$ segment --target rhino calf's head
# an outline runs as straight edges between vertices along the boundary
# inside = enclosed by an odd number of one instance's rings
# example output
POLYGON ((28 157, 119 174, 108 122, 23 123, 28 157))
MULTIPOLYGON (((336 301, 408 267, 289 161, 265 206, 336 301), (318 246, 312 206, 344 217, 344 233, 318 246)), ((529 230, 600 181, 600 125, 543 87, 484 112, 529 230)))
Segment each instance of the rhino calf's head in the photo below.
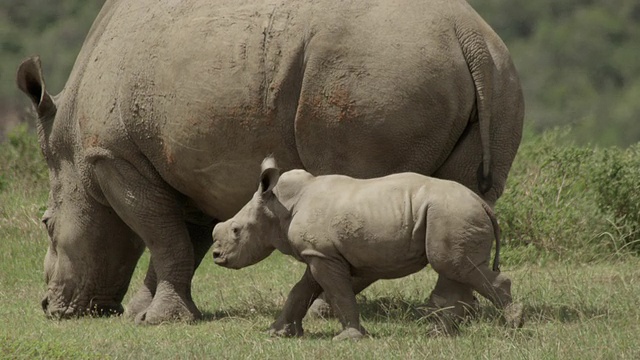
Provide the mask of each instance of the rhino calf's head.
POLYGON ((237 269, 252 265, 264 259, 272 253, 275 248, 273 240, 283 238, 284 234, 282 230, 281 221, 288 216, 287 211, 277 198, 273 191, 278 182, 280 174, 274 159, 268 156, 263 162, 261 168, 260 183, 258 189, 249 202, 232 218, 216 225, 212 233, 213 241, 213 253, 214 262, 218 265, 230 268, 237 269))

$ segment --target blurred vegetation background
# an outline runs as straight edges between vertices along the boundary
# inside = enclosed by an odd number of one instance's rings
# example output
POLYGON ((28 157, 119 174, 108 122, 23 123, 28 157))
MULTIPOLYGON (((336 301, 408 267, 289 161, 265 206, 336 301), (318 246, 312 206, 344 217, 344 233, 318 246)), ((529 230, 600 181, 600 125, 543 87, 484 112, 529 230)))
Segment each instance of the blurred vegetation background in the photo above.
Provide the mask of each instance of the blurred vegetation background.
MULTIPOLYGON (((470 0, 471 4, 495 30, 509 47, 522 79, 526 100, 526 121, 530 130, 540 133, 549 128, 568 125, 572 128, 568 138, 582 144, 614 145, 625 147, 640 140, 640 0, 470 0)), ((54 94, 62 89, 84 38, 104 0, 2 0, 0 7, 0 140, 8 127, 20 121, 29 121, 24 111, 30 107, 25 97, 15 87, 15 72, 20 61, 29 55, 38 54, 42 57, 48 88, 54 94)))
POLYGON ((636 0, 470 0, 471 4, 497 32, 510 49, 523 83, 526 103, 526 122, 538 133, 551 127, 570 125, 572 129, 572 138, 582 143, 627 146, 640 140, 640 1, 636 0))

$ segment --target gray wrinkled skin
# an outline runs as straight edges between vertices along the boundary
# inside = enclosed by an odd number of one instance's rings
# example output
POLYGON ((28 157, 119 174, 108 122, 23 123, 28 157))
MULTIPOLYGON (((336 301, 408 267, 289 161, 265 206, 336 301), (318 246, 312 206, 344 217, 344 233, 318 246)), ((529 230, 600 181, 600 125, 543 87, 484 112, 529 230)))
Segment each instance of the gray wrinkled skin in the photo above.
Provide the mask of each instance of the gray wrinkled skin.
POLYGON ((302 320, 311 304, 323 290, 343 326, 343 330, 334 340, 357 339, 367 334, 360 323, 352 277, 373 281, 403 277, 418 271, 428 264, 440 275, 426 307, 441 320, 436 332, 453 333, 457 323, 474 303, 473 290, 477 291, 502 310, 509 325, 519 327, 523 324, 522 305, 512 303, 511 280, 499 272, 499 228, 492 210, 480 197, 467 188, 455 182, 428 177, 414 173, 401 173, 373 179, 356 179, 341 175, 314 176, 303 170, 291 170, 280 175, 272 157, 263 161, 260 185, 253 197, 233 218, 216 225, 213 231, 213 256, 216 264, 237 269, 257 263, 276 249, 307 264, 307 271, 290 292, 282 312, 269 329, 272 334, 278 336, 299 336, 303 335, 302 320), (496 254, 492 271, 488 266, 492 242, 496 240, 496 254))
POLYGON ((464 0, 369 1, 311 0, 296 1, 188 0, 108 0, 91 28, 63 91, 54 97, 48 93, 38 57, 25 60, 18 69, 17 85, 32 101, 37 111, 40 142, 50 172, 50 197, 45 220, 52 240, 45 262, 47 293, 42 305, 48 315, 58 317, 123 311, 120 305, 138 258, 146 246, 152 258, 144 283, 125 310, 141 324, 155 324, 176 319, 190 321, 201 316, 191 297, 191 282, 194 271, 211 245, 211 231, 216 221, 229 219, 252 197, 261 159, 274 153, 283 169, 303 168, 316 175, 334 173, 366 178, 409 171, 457 181, 477 192, 492 206, 501 194, 521 138, 523 103, 519 80, 505 45, 464 0))

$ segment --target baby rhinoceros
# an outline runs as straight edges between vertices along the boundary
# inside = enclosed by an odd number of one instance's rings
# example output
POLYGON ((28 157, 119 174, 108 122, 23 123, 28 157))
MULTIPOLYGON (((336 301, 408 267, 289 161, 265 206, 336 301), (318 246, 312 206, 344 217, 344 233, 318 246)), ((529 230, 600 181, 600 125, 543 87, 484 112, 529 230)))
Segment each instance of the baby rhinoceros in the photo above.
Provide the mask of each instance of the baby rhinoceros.
POLYGON ((445 332, 463 316, 469 304, 474 302, 473 289, 504 311, 506 322, 515 328, 522 325, 522 306, 512 302, 511 281, 498 271, 499 253, 499 231, 493 211, 475 194, 462 185, 413 173, 400 173, 379 178, 362 180, 340 175, 314 176, 303 170, 291 170, 281 175, 272 157, 263 160, 259 188, 251 200, 232 218, 216 226, 213 231, 213 255, 215 263, 225 267, 238 269, 254 264, 266 258, 275 248, 307 264, 306 272, 289 294, 282 312, 270 328, 270 334, 281 336, 299 336, 303 335, 302 320, 313 300, 323 292, 343 326, 343 330, 334 340, 361 338, 366 333, 360 323, 352 277, 370 283, 377 280, 403 277, 421 270, 429 263, 439 276, 426 308, 437 313, 445 332), (494 238, 497 247, 492 271, 488 266, 494 238))

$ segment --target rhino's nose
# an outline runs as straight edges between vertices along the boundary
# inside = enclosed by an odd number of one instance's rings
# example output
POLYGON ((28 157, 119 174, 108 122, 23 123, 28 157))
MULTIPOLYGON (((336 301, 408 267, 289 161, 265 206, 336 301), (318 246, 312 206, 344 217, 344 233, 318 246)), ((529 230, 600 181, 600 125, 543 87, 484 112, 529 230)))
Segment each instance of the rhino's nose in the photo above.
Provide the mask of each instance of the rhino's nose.
POLYGON ((217 259, 221 256, 222 252, 218 249, 214 249, 212 253, 213 254, 213 258, 216 259, 217 259))

